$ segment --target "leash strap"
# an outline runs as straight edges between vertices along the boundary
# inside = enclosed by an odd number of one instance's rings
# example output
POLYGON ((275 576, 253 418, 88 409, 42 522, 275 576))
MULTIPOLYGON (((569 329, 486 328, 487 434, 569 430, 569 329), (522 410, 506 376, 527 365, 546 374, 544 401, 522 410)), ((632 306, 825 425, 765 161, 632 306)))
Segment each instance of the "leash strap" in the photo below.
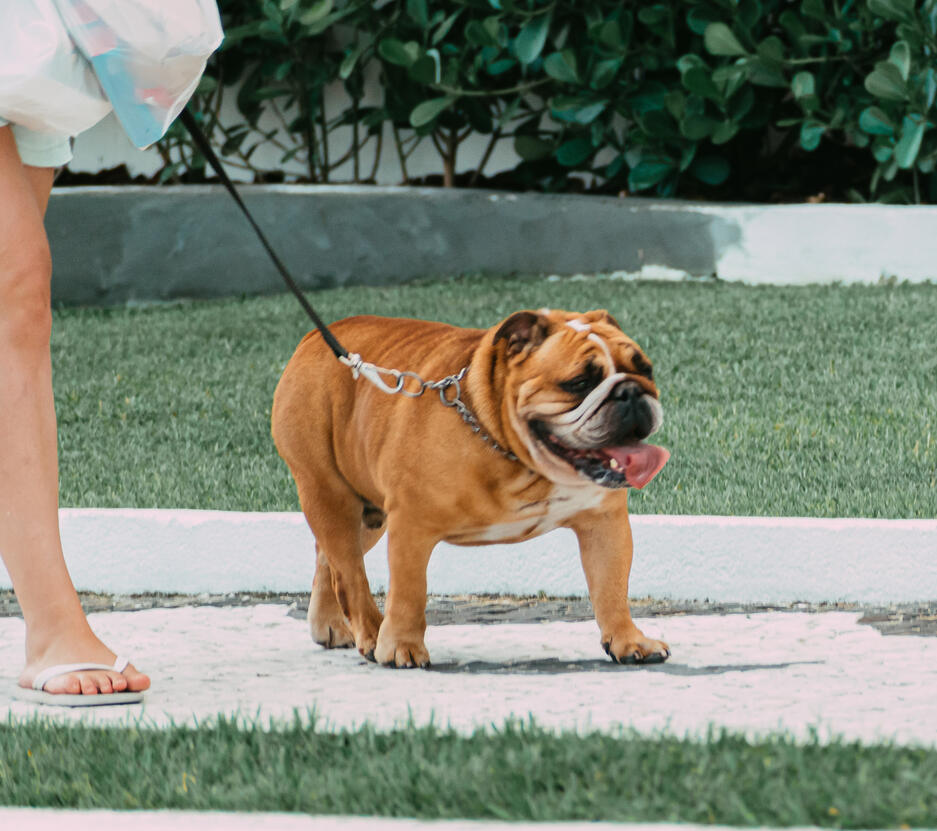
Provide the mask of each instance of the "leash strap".
POLYGON ((297 299, 337 358, 347 359, 349 354, 331 332, 307 300, 286 267, 280 259, 244 203, 192 113, 186 107, 180 114, 180 120, 190 134, 195 144, 209 163, 252 227, 287 286, 297 299))

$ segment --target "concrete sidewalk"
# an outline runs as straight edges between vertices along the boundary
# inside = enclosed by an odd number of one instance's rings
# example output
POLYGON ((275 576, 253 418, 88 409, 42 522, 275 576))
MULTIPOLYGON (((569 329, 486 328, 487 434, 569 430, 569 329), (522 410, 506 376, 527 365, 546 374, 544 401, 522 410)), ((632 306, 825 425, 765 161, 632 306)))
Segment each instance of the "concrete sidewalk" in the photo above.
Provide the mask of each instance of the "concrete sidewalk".
POLYGON ((151 726, 200 723, 222 713, 265 725, 299 714, 333 730, 368 723, 387 729, 412 722, 450 726, 462 732, 530 717, 550 728, 702 735, 712 726, 758 735, 782 731, 804 739, 815 729, 823 739, 836 736, 870 742, 885 740, 928 746, 937 745, 937 637, 884 636, 846 612, 803 613, 797 612, 659 617, 637 621, 648 635, 668 640, 674 655, 665 665, 623 668, 609 662, 600 648, 595 622, 430 626, 426 639, 434 664, 432 671, 392 670, 366 663, 354 650, 323 650, 311 641, 305 621, 290 616, 284 604, 247 607, 199 607, 91 614, 91 623, 107 642, 133 656, 134 663, 154 678, 144 705, 73 710, 14 702, 11 697, 22 655, 23 623, 19 618, 0 618, 0 718, 41 715, 102 725, 131 722, 151 726))

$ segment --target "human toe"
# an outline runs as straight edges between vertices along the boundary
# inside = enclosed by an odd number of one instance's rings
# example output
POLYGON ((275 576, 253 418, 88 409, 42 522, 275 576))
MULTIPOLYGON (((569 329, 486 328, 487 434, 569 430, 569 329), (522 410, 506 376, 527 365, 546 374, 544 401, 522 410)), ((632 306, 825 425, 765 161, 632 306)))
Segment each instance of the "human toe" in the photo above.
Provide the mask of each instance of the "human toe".
POLYGON ((142 692, 148 689, 151 683, 149 676, 136 670, 132 665, 128 665, 121 673, 122 677, 125 681, 125 685, 120 691, 142 692))

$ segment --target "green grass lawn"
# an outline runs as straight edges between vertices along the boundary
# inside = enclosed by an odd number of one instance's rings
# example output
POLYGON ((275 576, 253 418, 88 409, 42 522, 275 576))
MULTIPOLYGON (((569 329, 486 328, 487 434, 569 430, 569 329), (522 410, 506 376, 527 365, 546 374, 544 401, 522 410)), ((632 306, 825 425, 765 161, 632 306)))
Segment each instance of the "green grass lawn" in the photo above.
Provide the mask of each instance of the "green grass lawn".
MULTIPOLYGON (((937 516, 937 285, 783 288, 715 283, 668 283, 481 277, 389 288, 350 288, 317 292, 311 299, 327 320, 358 313, 420 317, 485 328, 521 307, 608 308, 653 359, 666 417, 657 441, 671 449, 674 458, 650 487, 633 495, 632 508, 639 513, 927 518, 937 516)), ((60 429, 62 505, 78 507, 176 507, 241 510, 296 510, 299 506, 288 474, 269 437, 269 406, 280 372, 309 325, 292 296, 284 296, 126 309, 57 311, 53 335, 56 396, 60 429)))
POLYGON ((686 822, 757 826, 818 826, 844 828, 934 827, 937 823, 937 750, 810 741, 802 745, 782 738, 752 742, 727 733, 713 734, 707 742, 658 737, 557 734, 529 725, 513 725, 464 737, 431 727, 382 733, 370 729, 332 734, 298 724, 271 731, 224 722, 191 729, 47 727, 35 721, 0 726, 0 804, 83 808, 272 811, 412 817, 557 821, 574 819, 644 822, 686 822))

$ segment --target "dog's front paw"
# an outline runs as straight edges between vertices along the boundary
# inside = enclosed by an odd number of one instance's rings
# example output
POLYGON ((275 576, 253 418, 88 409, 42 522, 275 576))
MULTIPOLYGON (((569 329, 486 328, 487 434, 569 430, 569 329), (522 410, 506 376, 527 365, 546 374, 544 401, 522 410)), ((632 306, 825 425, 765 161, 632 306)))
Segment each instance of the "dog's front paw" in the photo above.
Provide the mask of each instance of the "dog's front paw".
POLYGON ((427 668, 430 664, 430 656, 423 641, 422 637, 395 637, 387 633, 383 626, 378 637, 373 659, 378 663, 386 666, 398 668, 427 668))
POLYGON ((602 634, 602 645, 605 651, 614 662, 621 664, 648 664, 661 663, 667 660, 671 654, 668 644, 662 641, 646 638, 640 630, 633 628, 614 635, 602 634))

